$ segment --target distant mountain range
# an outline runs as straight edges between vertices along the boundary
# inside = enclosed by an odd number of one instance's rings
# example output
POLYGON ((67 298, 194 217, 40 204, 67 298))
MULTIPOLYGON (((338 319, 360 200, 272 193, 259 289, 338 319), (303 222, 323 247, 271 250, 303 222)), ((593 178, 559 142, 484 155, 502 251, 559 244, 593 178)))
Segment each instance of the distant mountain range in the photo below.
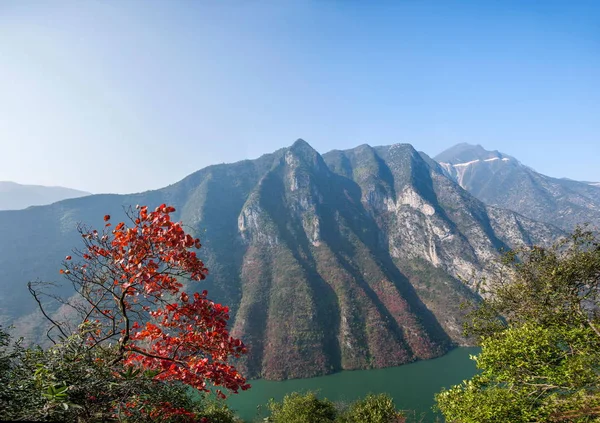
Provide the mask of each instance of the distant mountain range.
POLYGON ((24 185, 8 181, 0 181, 0 210, 14 210, 23 209, 32 206, 45 205, 53 203, 61 200, 91 195, 90 193, 63 187, 32 185, 24 185))
POLYGON ((459 306, 463 300, 477 298, 477 280, 489 274, 489 265, 501 250, 532 243, 546 243, 563 234, 556 226, 535 221, 516 212, 483 203, 456 183, 477 186, 454 165, 478 159, 486 163, 512 163, 510 156, 473 158, 463 151, 459 163, 448 154, 443 166, 407 144, 373 147, 366 145, 320 155, 306 142, 300 139, 291 146, 253 160, 209 166, 166 188, 129 195, 94 195, 23 210, 0 211, 0 322, 14 322, 24 334, 40 340, 44 327, 24 284, 33 279, 56 280, 61 259, 82 242, 74 229, 77 222, 101 226, 103 214, 112 214, 114 222, 124 217, 123 207, 142 203, 153 207, 164 202, 176 206, 177 215, 202 241, 201 255, 212 274, 196 289, 207 289, 214 299, 231 305, 233 333, 248 342, 251 351, 241 365, 250 378, 280 379, 320 375, 342 369, 379 368, 439 356, 458 344, 465 344, 461 328, 463 313, 459 306))
POLYGON ((459 144, 434 157, 443 168, 445 173, 462 187, 480 200, 487 204, 512 210, 537 221, 549 223, 571 232, 577 224, 590 223, 596 227, 600 227, 600 183, 575 181, 565 178, 555 178, 543 175, 524 165, 515 158, 496 151, 488 151, 479 145, 459 144))

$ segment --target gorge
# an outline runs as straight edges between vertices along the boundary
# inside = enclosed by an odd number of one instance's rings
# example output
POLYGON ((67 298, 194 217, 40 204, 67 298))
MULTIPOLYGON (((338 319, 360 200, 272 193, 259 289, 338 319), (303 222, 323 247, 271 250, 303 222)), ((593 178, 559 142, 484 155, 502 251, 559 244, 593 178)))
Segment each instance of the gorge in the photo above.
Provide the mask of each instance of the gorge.
POLYGON ((177 216, 203 243, 201 254, 211 274, 198 290, 207 289, 212 299, 232 306, 232 334, 245 340, 251 351, 240 365, 247 377, 277 380, 318 376, 342 370, 383 368, 441 356, 455 346, 470 344, 463 336, 461 302, 477 299, 477 283, 490 274, 490 266, 501 251, 522 245, 547 243, 564 233, 556 226, 535 221, 515 212, 484 204, 456 183, 444 167, 406 143, 380 147, 362 145, 353 149, 320 154, 300 139, 291 146, 253 160, 209 166, 166 188, 129 195, 95 195, 22 210, 0 212, 0 304, 2 324, 14 323, 28 339, 42 340, 43 324, 24 284, 31 279, 57 280, 58 263, 77 243, 76 223, 96 224, 104 214, 111 214, 115 220, 124 218, 124 207, 139 204, 154 206, 165 202, 177 207, 177 216))

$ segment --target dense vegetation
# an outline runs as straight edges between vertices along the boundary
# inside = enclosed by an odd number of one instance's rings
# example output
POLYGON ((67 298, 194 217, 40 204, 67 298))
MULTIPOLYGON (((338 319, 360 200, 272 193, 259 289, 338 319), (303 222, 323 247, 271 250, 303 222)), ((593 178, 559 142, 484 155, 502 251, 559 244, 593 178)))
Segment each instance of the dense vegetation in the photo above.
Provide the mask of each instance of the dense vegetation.
MULTIPOLYGON (((176 210, 163 204, 150 213, 146 206, 128 210, 129 226, 122 222, 113 227, 107 214, 103 231, 80 227, 84 248, 65 258, 60 271, 73 287, 76 295, 66 298, 43 292, 44 284, 32 283, 28 287, 50 325, 47 334, 53 345, 49 348, 23 347, 20 339, 13 343, 6 330, 0 329, 0 420, 16 420, 97 422, 104 421, 137 422, 163 421, 169 422, 236 423, 235 413, 224 405, 222 388, 233 393, 251 387, 230 361, 246 353, 245 344, 228 333, 229 309, 208 299, 206 291, 188 296, 182 283, 203 280, 208 271, 193 249, 200 248, 200 241, 186 233, 180 223, 174 223, 169 215, 176 210), (43 294, 59 302, 60 309, 49 309, 43 294), (190 397, 190 388, 200 392, 200 396, 190 397)), ((507 253, 496 277, 482 282, 484 299, 473 304, 465 327, 482 348, 475 360, 481 372, 471 379, 436 395, 437 407, 449 422, 463 423, 524 422, 600 422, 600 239, 594 233, 577 230, 572 236, 551 247, 526 247, 507 253)), ((371 395, 347 405, 337 404, 310 392, 289 394, 280 402, 271 401, 267 406, 270 414, 265 421, 273 423, 396 423, 409 421, 386 394, 371 395)))
POLYGON ((202 422, 225 423, 234 421, 234 414, 222 404, 207 395, 197 400, 191 400, 184 383, 156 380, 157 372, 135 370, 122 364, 109 365, 118 354, 118 348, 87 349, 81 335, 74 335, 46 350, 39 348, 24 348, 17 342, 11 343, 6 332, 0 330, 0 382, 3 388, 0 392, 0 420, 8 420, 90 422, 120 421, 125 422, 151 422, 159 420, 170 423, 191 422, 202 422))
POLYGON ((470 380, 442 392, 437 397, 437 405, 450 422, 470 423, 515 422, 600 422, 600 239, 592 233, 578 230, 571 237, 550 248, 535 247, 522 249, 508 254, 504 262, 504 273, 494 280, 488 281, 488 297, 472 311, 467 330, 478 338, 482 351, 475 359, 481 373, 470 380))

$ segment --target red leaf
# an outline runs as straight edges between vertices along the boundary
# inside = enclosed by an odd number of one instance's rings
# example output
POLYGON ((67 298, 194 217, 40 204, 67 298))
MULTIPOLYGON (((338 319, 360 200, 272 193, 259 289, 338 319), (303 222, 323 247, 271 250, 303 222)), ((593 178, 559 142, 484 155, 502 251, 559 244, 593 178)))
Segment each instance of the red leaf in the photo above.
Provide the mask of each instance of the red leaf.
MULTIPOLYGON (((96 284, 89 290, 80 290, 87 299, 100 298, 106 293, 109 298, 116 293, 122 297, 121 307, 116 304, 103 304, 100 312, 93 312, 90 316, 99 317, 103 335, 112 331, 124 336, 121 341, 126 352, 124 364, 158 371, 157 380, 180 382, 202 391, 208 391, 207 385, 215 385, 236 392, 247 388, 246 379, 229 363, 232 358, 246 353, 246 348, 241 341, 230 336, 228 329, 229 308, 210 301, 207 291, 197 292, 192 296, 182 291, 182 277, 192 281, 200 281, 206 277, 208 270, 196 253, 189 249, 201 247, 200 240, 186 233, 181 224, 173 222, 169 216, 176 208, 163 204, 150 212, 147 206, 136 207, 130 217, 132 226, 126 228, 124 222, 119 222, 111 232, 105 231, 100 237, 96 230, 86 232, 84 238, 86 253, 81 256, 90 265, 86 268, 76 267, 60 271, 64 273, 74 272, 73 279, 89 286, 90 281, 104 280, 109 275, 108 283, 96 284), (147 324, 142 328, 134 322, 128 327, 125 313, 136 315, 147 324), (168 297, 172 302, 165 302, 168 297)), ((170 411, 185 417, 185 410, 172 409, 169 404, 157 405, 156 416, 165 417, 170 411)), ((110 221, 110 215, 105 215, 104 222, 110 221)))

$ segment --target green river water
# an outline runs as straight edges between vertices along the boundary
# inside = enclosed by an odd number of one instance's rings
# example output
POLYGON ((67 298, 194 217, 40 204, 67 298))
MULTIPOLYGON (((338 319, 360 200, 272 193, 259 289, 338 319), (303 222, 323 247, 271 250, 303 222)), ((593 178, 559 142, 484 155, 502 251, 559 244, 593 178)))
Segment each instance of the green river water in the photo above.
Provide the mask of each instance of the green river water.
POLYGON ((280 401, 285 394, 295 391, 305 392, 309 390, 318 391, 320 397, 325 397, 333 401, 351 401, 364 396, 369 393, 388 393, 393 397, 398 408, 416 410, 418 414, 427 413, 424 422, 433 422, 435 417, 432 410, 434 394, 438 392, 444 387, 449 387, 473 376, 476 372, 475 364, 468 356, 479 352, 479 348, 456 348, 440 358, 422 361, 391 368, 368 370, 344 371, 326 376, 304 379, 295 379, 278 382, 274 381, 258 380, 251 381, 252 388, 246 391, 231 395, 228 400, 229 406, 236 411, 238 415, 246 421, 251 422, 260 416, 265 416, 264 406, 270 398, 280 401), (262 413, 256 408, 262 405, 262 413))

